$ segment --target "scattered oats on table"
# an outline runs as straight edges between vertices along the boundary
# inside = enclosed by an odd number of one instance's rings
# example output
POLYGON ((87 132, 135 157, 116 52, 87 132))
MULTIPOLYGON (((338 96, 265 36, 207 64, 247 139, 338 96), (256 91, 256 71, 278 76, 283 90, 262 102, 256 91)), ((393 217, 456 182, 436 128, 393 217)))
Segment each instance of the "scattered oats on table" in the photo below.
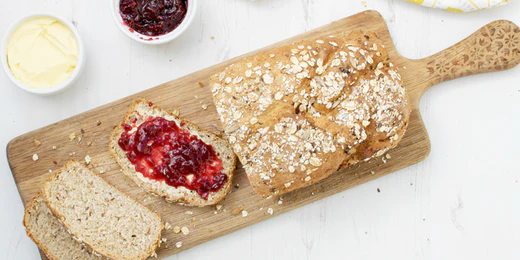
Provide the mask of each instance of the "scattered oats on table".
POLYGON ((33 154, 32 159, 33 161, 37 161, 39 158, 38 154, 33 154))
POLYGON ((173 232, 177 234, 181 232, 181 227, 177 226, 176 225, 173 229, 173 232))
POLYGON ((70 135, 69 133, 68 139, 69 137, 69 141, 73 141, 76 137, 76 134, 75 133, 71 133, 70 135))
POLYGON ((182 226, 181 231, 184 235, 189 235, 190 232, 188 227, 183 227, 182 226))
POLYGON ((176 242, 175 246, 178 248, 182 247, 183 244, 182 241, 178 241, 180 242, 176 242))
POLYGON ((165 222, 165 225, 164 226, 166 230, 168 230, 172 229, 172 227, 170 223, 169 222, 165 222))
POLYGON ((248 216, 248 212, 246 210, 242 210, 241 215, 242 213, 242 217, 247 217, 248 216))
POLYGON ((267 214, 273 215, 274 211, 274 209, 272 208, 268 208, 267 212, 269 213, 267 214))
POLYGON ((86 166, 87 165, 89 165, 90 164, 92 160, 90 156, 88 155, 86 155, 84 159, 85 159, 86 166))

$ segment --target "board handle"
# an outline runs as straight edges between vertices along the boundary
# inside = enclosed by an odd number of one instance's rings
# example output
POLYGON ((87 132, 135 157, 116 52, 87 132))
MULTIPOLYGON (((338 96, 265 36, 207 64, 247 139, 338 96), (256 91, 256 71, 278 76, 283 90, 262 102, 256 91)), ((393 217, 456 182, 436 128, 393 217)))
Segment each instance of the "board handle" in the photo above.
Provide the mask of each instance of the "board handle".
POLYGON ((520 63, 520 28, 515 24, 509 21, 503 20, 499 20, 490 23, 460 42, 449 48, 436 54, 422 60, 422 64, 424 64, 428 77, 425 91, 432 86, 440 83, 446 81, 466 76, 509 69, 514 67, 520 63))

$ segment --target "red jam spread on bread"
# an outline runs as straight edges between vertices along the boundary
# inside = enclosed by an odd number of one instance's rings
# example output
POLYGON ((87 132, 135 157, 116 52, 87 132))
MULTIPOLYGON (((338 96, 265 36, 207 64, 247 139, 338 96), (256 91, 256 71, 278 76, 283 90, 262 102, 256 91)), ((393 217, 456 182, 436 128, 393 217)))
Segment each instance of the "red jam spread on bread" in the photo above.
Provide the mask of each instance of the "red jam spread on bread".
POLYGON ((136 31, 142 35, 151 36, 158 36, 166 34, 174 30, 181 24, 185 17, 187 12, 187 0, 120 0, 119 7, 121 16, 124 22, 130 29, 130 31, 136 31))
POLYGON ((186 130, 179 127, 174 121, 170 121, 160 117, 151 117, 136 128, 127 124, 122 125, 124 130, 118 142, 119 146, 126 152, 129 160, 144 177, 159 181, 164 181, 169 185, 175 187, 182 186, 190 190, 196 191, 203 199, 207 199, 211 192, 217 192, 226 183, 228 176, 222 173, 222 162, 218 157, 212 146, 205 143, 196 136, 191 134, 186 130))

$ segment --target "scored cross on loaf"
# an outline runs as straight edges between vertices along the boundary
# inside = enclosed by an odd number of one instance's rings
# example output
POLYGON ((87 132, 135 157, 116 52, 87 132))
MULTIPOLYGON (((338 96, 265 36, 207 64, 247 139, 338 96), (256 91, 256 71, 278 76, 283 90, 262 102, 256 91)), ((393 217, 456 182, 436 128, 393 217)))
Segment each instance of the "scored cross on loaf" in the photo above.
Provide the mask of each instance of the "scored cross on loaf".
POLYGON ((407 96, 397 69, 389 58, 385 48, 374 32, 355 31, 346 36, 333 36, 304 41, 258 54, 231 65, 210 79, 215 104, 227 136, 246 171, 248 177, 257 193, 264 196, 282 194, 314 183, 345 167, 382 155, 391 148, 395 147, 404 135, 410 114, 407 96))

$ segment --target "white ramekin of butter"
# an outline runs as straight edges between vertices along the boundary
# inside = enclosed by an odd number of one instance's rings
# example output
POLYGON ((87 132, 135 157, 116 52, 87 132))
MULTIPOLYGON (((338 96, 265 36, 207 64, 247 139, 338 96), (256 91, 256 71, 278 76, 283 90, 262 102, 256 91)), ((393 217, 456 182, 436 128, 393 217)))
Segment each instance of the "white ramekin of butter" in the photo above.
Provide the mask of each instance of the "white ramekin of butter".
POLYGON ((32 14, 21 19, 10 27, 4 37, 1 49, 1 62, 5 73, 14 84, 22 89, 35 94, 44 95, 54 94, 62 91, 74 83, 80 74, 85 60, 84 46, 76 29, 70 22, 55 15, 47 14, 32 14))

